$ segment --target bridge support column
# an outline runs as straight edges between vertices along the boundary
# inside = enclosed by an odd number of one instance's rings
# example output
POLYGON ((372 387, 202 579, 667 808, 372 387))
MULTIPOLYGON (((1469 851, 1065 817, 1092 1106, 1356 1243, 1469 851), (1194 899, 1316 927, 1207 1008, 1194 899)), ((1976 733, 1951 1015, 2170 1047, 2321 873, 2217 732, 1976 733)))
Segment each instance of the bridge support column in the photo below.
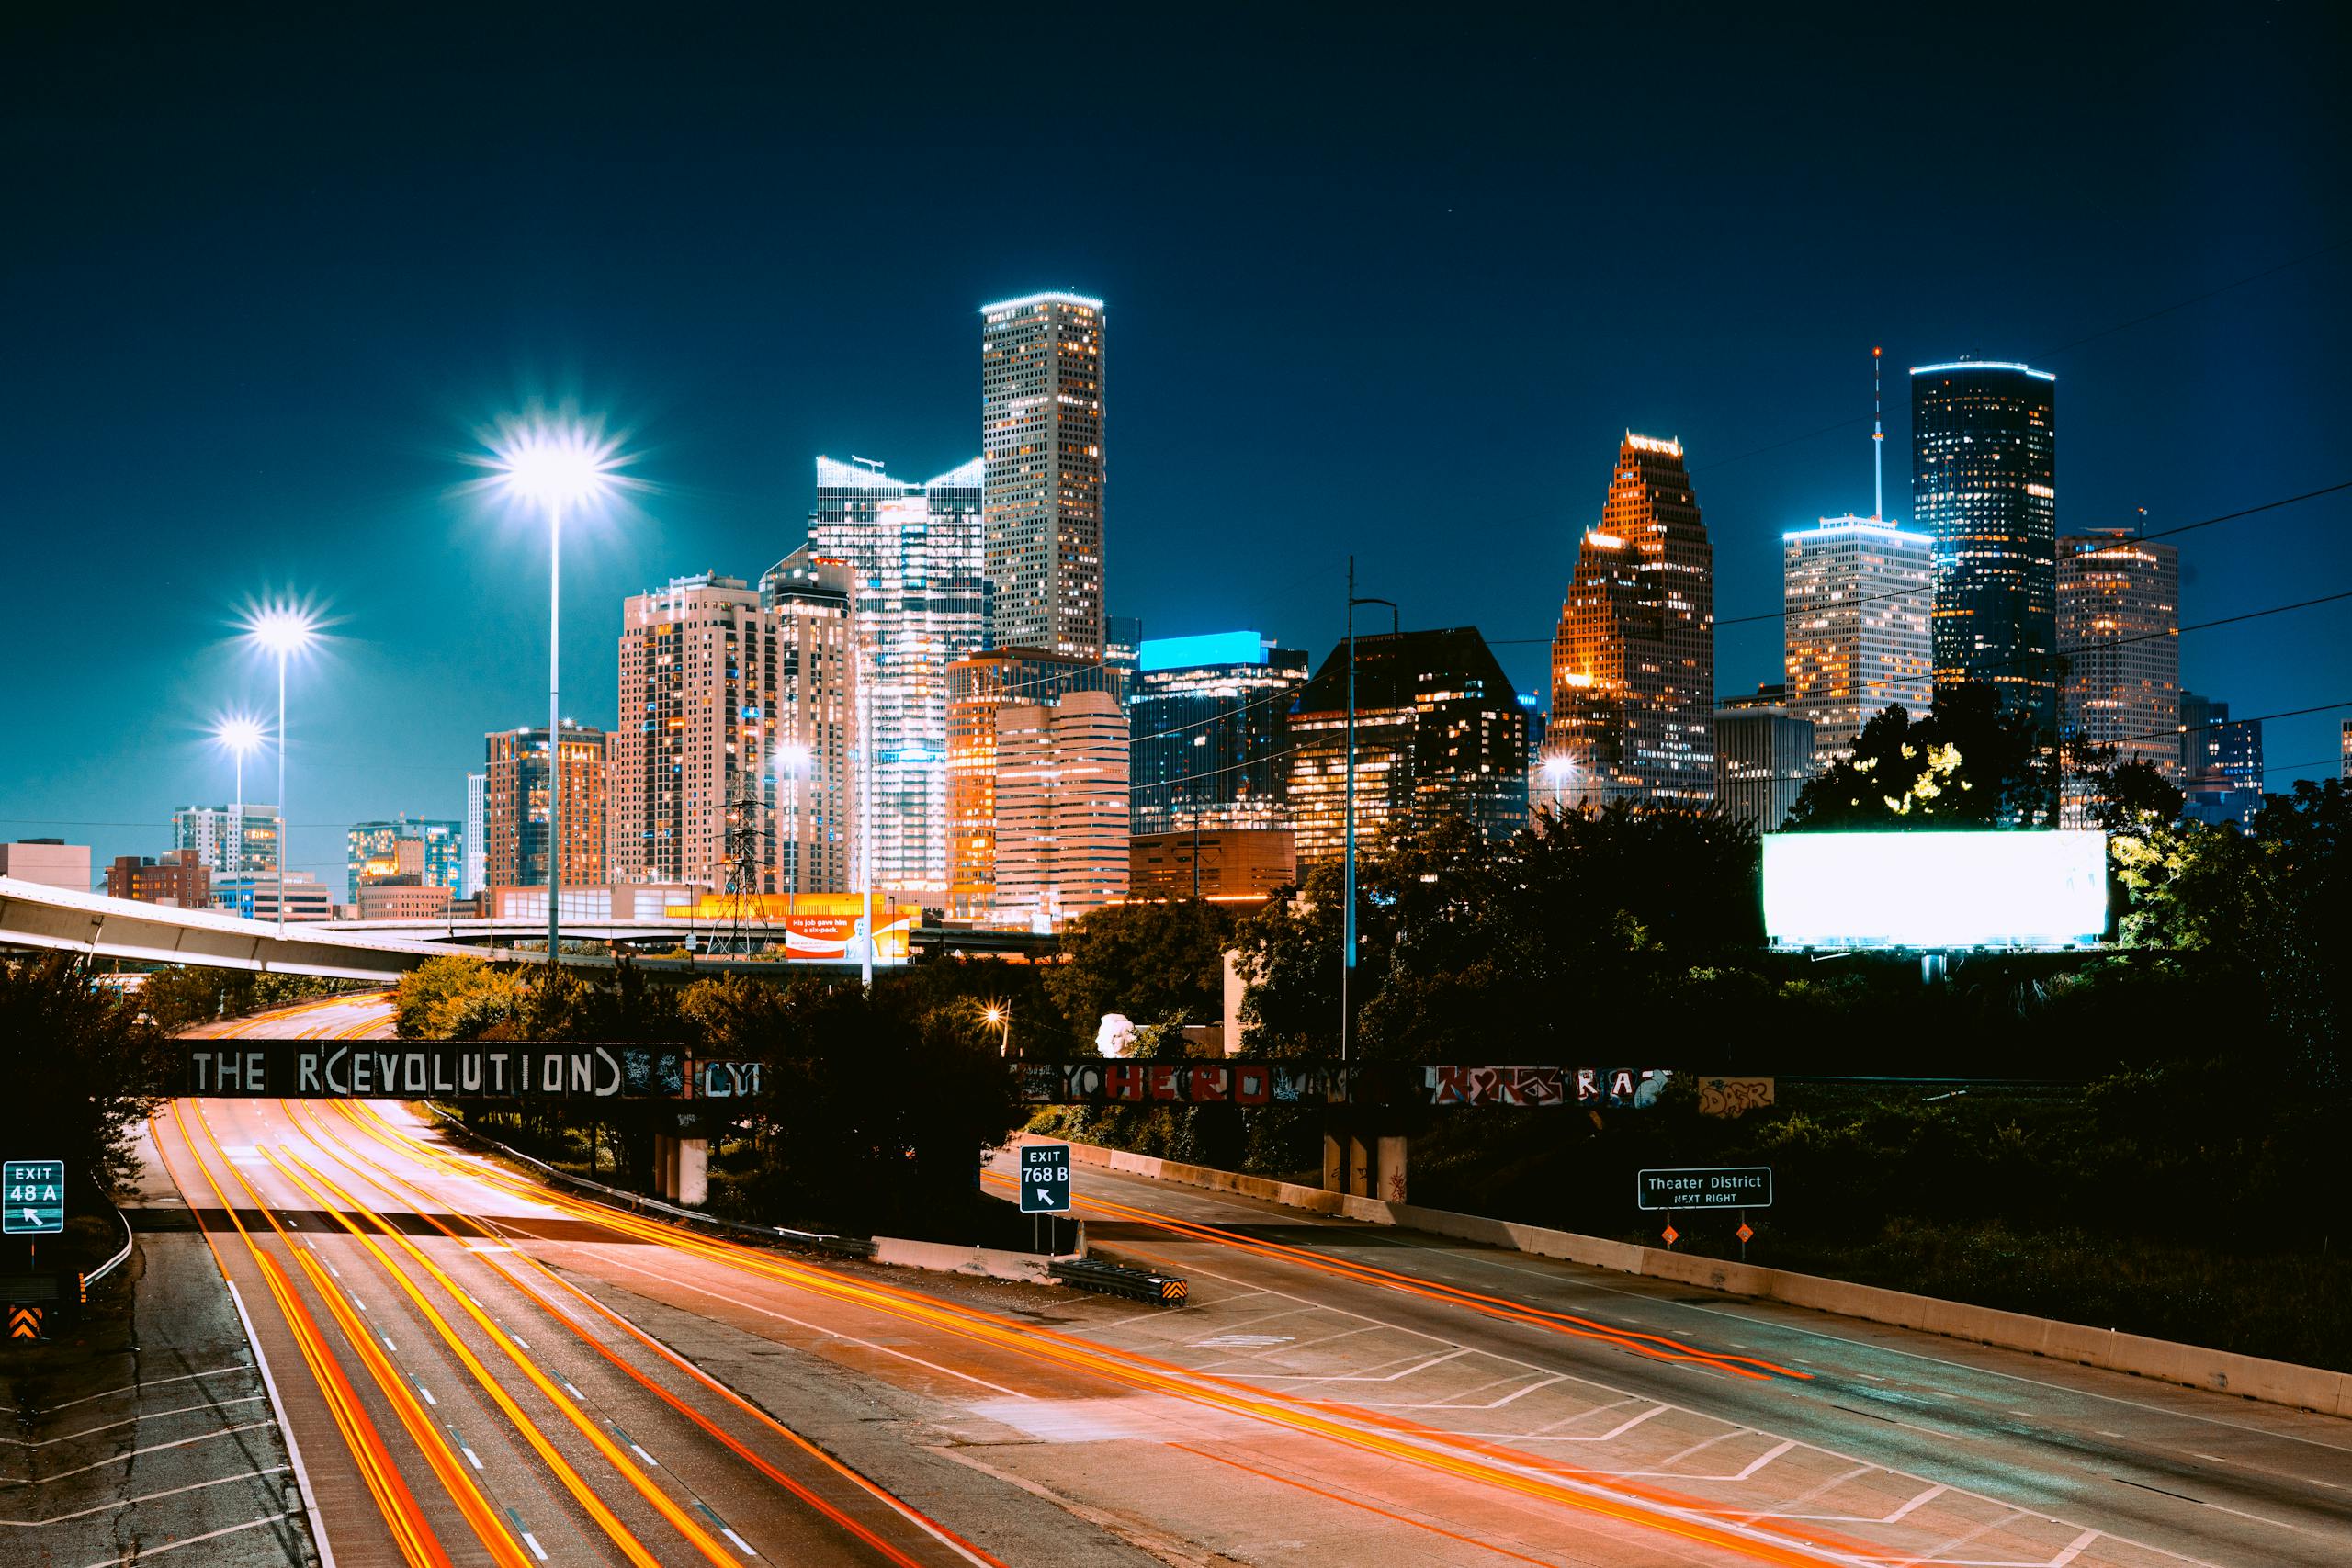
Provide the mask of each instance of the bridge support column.
POLYGON ((1375 1196, 1387 1202, 1402 1204, 1407 1201, 1407 1168, 1408 1137, 1400 1135, 1381 1135, 1377 1140, 1377 1178, 1375 1196))
POLYGON ((1351 1196, 1370 1198, 1378 1196, 1374 1174, 1372 1146, 1368 1145, 1362 1136, 1351 1134, 1347 1140, 1347 1192, 1351 1196))
POLYGON ((707 1203, 708 1196, 707 1177, 708 1140, 700 1138, 673 1140, 675 1189, 673 1201, 686 1207, 700 1207, 707 1203))
POLYGON ((1340 1134, 1327 1130, 1322 1136, 1322 1187, 1326 1191, 1341 1192, 1346 1191, 1345 1140, 1340 1134))
POLYGON ((665 1201, 673 1200, 674 1191, 675 1151, 677 1140, 670 1135, 657 1133, 653 1138, 652 1180, 656 1195, 665 1201))

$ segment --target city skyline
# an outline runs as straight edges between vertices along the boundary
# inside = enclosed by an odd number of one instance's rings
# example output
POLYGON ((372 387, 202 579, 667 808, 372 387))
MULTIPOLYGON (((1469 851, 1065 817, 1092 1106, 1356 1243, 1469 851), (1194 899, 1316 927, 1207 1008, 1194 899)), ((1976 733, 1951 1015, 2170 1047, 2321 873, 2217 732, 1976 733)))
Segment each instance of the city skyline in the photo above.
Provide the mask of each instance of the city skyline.
MULTIPOLYGON (((1776 674, 1781 535, 1867 505, 1860 355, 1883 344, 1889 369, 1974 355, 2052 367, 2067 387, 2057 528, 2173 527, 2352 477, 2334 368, 2349 351, 2341 228, 2321 205, 2345 180, 2341 109, 2307 75, 2326 54, 2288 17, 2259 31, 2170 17, 2121 39, 2061 17, 2038 47, 2112 65, 2051 106, 1972 39, 1920 68, 1900 21, 1803 42, 1724 17, 1688 39, 1690 88, 1719 109, 1663 130, 1628 114, 1630 86, 1607 83, 1565 105, 1499 85, 1461 127, 1312 95, 1302 116, 1244 64, 1216 77, 1238 108, 1234 140, 1193 135, 1174 61, 1072 164, 1073 207, 985 216, 958 245, 828 253, 820 225, 898 223, 954 135, 944 105, 861 110, 845 84, 814 86, 841 136, 826 199, 749 215, 725 196, 808 135, 736 114, 727 93, 637 82, 628 39, 587 22, 554 43, 486 26, 477 43, 513 87, 513 112, 467 102, 419 133, 397 87, 412 60, 395 39, 371 72, 328 88, 265 34, 190 35, 178 68, 107 62, 120 123, 74 118, 97 53, 20 98, 9 118, 37 243, 9 263, 17 283, 56 306, 27 321, 9 426, 44 462, 13 467, 1 495, 32 581, 71 581, 94 527, 170 577, 136 636, 107 640, 3 716, 22 744, 0 768, 1 834, 92 842, 96 863, 166 849, 174 807, 232 798, 231 768, 205 739, 218 711, 262 705, 268 680, 227 640, 238 607, 272 591, 310 596, 334 620, 321 661, 294 670, 292 865, 336 886, 347 827, 400 813, 456 819, 485 733, 542 722, 544 531, 502 520, 465 488, 475 431, 536 399, 609 414, 650 488, 566 544, 565 705, 584 725, 614 718, 610 611, 629 592, 711 567, 748 578, 795 542, 813 453, 884 453, 896 472, 943 473, 971 457, 980 307, 1036 289, 1079 289, 1119 313, 1117 461, 1104 601, 1159 637, 1250 626, 1317 655, 1337 641, 1346 558, 1415 626, 1476 625, 1521 691, 1543 691, 1550 627, 1618 433, 1631 425, 1687 444, 1716 557, 1718 697, 1776 674), (1828 83, 1894 76, 1914 102, 1964 87, 2036 105, 1962 150, 1893 109, 1818 164, 1828 83), (1690 223, 1747 235, 1737 258, 1690 251, 1665 265, 1578 239, 1627 168, 1670 178, 1690 223), (1858 237, 1913 232, 1906 190, 1927 184, 2030 223, 1939 223, 1897 253, 1858 237), (202 78, 254 101, 148 167, 149 127, 188 120, 186 82, 202 78), (2189 80, 2214 100, 2222 142, 2188 144, 2165 107, 2189 80), (2144 221, 2132 243, 2058 193, 2086 178, 2144 221), (320 171, 381 170, 366 222, 320 171), (1510 332, 1464 332, 1469 298, 1510 302, 1510 332), (567 164, 548 126, 629 160, 567 164), (174 257, 175 288, 149 288, 129 255, 174 257), (1332 175, 1314 189, 1265 172, 1305 158, 1332 175), (181 157, 202 160, 206 199, 180 195, 181 157), (218 321, 187 317, 192 293, 235 302, 218 321), (272 130, 293 118, 322 129, 292 149, 272 130), (674 244, 711 222, 729 244, 674 244), (2005 171, 2049 167, 2046 190, 2005 171)), ((2342 495, 2183 538, 2183 623, 2281 604, 2280 558, 2329 583, 2352 574, 2342 495)), ((2182 682, 2262 715, 2352 696, 2336 611, 2324 609, 2183 637, 2182 682)), ((2270 723, 2271 787, 2333 771, 2341 711, 2270 723)), ((31 607, 37 641, 71 635, 63 598, 31 607)), ((1474 28, 1418 69, 1495 52, 1474 28)), ((774 39, 753 37, 722 73, 772 69, 774 39)), ((1114 27, 1102 46, 1130 67, 1155 44, 1114 27)), ((1908 401, 1895 383, 1886 439, 1909 450, 1908 401)), ((910 44, 946 61, 970 40, 945 32, 910 44)), ((1894 455, 1889 517, 1914 525, 1894 455)))

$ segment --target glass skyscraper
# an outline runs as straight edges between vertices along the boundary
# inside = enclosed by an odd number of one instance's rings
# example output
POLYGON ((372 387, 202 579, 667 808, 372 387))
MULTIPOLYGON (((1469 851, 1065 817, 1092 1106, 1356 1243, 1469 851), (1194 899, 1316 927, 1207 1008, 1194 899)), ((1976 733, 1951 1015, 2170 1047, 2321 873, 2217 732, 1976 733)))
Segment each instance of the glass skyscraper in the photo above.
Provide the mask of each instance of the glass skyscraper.
POLYGON ((1849 516, 1820 520, 1816 528, 1784 533, 1784 671, 1788 712, 1811 723, 1817 768, 1851 753, 1862 727, 1889 705, 1902 705, 1914 717, 1924 716, 1932 696, 1930 622, 1933 600, 1934 542, 1928 535, 1903 529, 1881 519, 1849 516))
POLYGON ((2061 718, 2064 734, 2095 746, 2115 746, 2118 763, 2144 760, 2177 783, 2182 776, 2177 731, 2180 716, 2177 550, 2168 543, 2138 539, 2121 529, 2059 539, 2057 574, 2061 653, 2065 660, 2061 718))
POLYGON ((947 889, 947 666, 981 649, 987 637, 989 604, 982 516, 986 465, 979 457, 921 484, 894 479, 870 459, 843 463, 820 456, 808 538, 815 556, 849 567, 860 669, 860 701, 871 768, 864 784, 872 812, 875 874, 879 885, 938 908, 947 889))
POLYGON ((1141 641, 1139 674, 1129 696, 1132 828, 1137 835, 1201 829, 1286 829, 1283 739, 1286 712, 1309 674, 1306 651, 1280 649, 1253 631, 1141 641))
POLYGON ((1962 361, 1911 368, 1915 523, 1935 539, 1934 682, 1938 688, 1984 682, 1996 687, 2007 707, 2028 713, 2046 738, 2057 739, 2061 666, 2056 628, 2054 375, 2018 363, 1962 361))
POLYGON ((1104 653, 1104 309, 1102 299, 1049 291, 983 307, 982 374, 987 578, 994 589, 992 647, 1031 649, 1093 660, 1104 653))

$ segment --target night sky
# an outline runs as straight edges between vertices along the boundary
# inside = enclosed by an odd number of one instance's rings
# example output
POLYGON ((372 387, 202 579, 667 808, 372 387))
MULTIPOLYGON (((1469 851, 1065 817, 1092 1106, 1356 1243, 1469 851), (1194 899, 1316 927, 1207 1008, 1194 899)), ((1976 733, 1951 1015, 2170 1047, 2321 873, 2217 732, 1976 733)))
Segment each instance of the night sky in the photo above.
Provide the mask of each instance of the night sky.
MULTIPOLYGON (((174 806, 229 797, 230 766, 204 737, 219 710, 274 700, 267 675, 227 640, 239 606, 268 592, 308 596, 335 618, 336 641, 292 683, 294 862, 341 888, 345 824, 396 812, 458 818, 484 732, 545 717, 545 533, 465 490, 478 430, 533 400, 571 400, 626 430, 645 489, 629 511, 567 541, 566 712, 609 726, 621 597, 697 570, 753 578, 802 539, 815 454, 869 456, 922 479, 978 453, 978 305, 1046 287, 1107 299, 1110 606, 1160 636, 1254 626, 1321 655, 1339 632, 1345 558, 1415 626, 1476 624, 1526 690, 1543 691, 1558 604, 1625 428, 1683 439, 1715 552, 1720 617, 1777 611, 1781 532, 1870 503, 1869 348, 1887 347, 1889 512, 1909 515, 1906 367, 1962 355, 2029 359, 2058 373, 2060 528, 2185 523, 2352 479, 2351 123, 2336 80, 2352 38, 2339 6, 2020 8, 1534 8, 1465 26, 1466 8, 980 7, 813 18, 766 6, 499 7, 183 8, 18 5, 0 23, 0 153, 7 164, 0 510, 15 656, 0 705, 0 839, 58 833, 110 855, 164 850, 174 806)), ((2352 588, 2352 491, 2182 536, 2184 623, 2352 588)), ((2352 700, 2352 601, 2183 637, 2184 681, 2251 716, 2352 700)), ((2267 726, 2272 787, 2332 771, 2344 708, 2267 726)), ((1719 633, 1718 691, 1779 678, 1777 622, 1719 633)))

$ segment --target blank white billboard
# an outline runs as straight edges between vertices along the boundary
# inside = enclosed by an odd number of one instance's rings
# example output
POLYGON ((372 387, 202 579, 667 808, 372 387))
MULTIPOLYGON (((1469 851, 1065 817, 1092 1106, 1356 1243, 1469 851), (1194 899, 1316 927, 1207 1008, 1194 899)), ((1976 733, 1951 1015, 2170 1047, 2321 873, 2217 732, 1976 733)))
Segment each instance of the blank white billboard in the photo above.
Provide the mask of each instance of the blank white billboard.
POLYGON ((1777 833, 1762 839, 1763 901, 1768 937, 1779 946, 1816 948, 2060 947, 2095 942, 2107 925, 2106 835, 2097 830, 1969 831, 1777 833))

